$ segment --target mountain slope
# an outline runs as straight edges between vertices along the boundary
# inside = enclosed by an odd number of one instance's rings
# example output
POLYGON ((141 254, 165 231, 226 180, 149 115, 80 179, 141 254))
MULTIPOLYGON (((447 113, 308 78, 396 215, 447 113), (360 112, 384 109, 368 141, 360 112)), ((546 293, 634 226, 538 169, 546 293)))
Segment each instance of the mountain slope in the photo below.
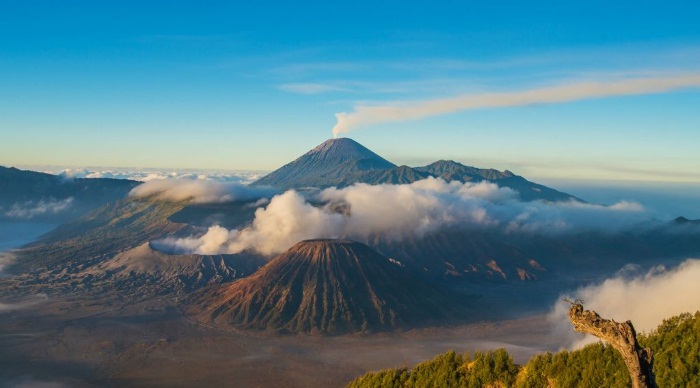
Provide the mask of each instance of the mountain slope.
POLYGON ((168 218, 185 207, 186 202, 177 202, 161 201, 151 198, 126 198, 108 204, 84 216, 76 221, 60 226, 37 241, 17 252, 18 260, 13 266, 14 271, 31 272, 46 269, 50 270, 56 268, 70 272, 75 272, 95 264, 118 253, 138 246, 144 243, 182 229, 186 225, 170 222, 168 218))
POLYGON ((486 280, 499 282, 510 281, 529 281, 538 279, 549 275, 546 267, 532 256, 533 250, 527 251, 518 247, 517 242, 510 236, 502 234, 452 228, 451 229, 416 237, 407 237, 399 241, 375 237, 362 241, 382 253, 398 261, 408 270, 413 272, 417 275, 432 281, 464 281, 471 284, 477 281, 486 280))
POLYGON ((353 140, 346 138, 338 139, 330 139, 293 161, 255 182, 254 185, 263 185, 281 188, 326 187, 336 185, 337 181, 345 176, 360 171, 393 169, 394 165, 353 140))
POLYGON ((247 276, 253 273, 265 263, 261 257, 252 255, 240 254, 203 255, 195 254, 175 255, 158 251, 152 248, 150 243, 145 243, 135 248, 123 252, 88 269, 79 274, 78 278, 90 277, 90 286, 94 289, 103 289, 109 287, 126 290, 133 297, 147 297, 149 293, 161 295, 172 293, 189 292, 207 285, 223 283, 247 276))
POLYGON ((32 219, 38 219, 56 221, 64 221, 77 218, 84 214, 109 202, 125 197, 129 191, 141 183, 135 181, 103 178, 89 179, 80 178, 68 179, 55 175, 31 171, 27 171, 0 166, 0 219, 7 218, 27 218, 29 214, 32 219), (70 200, 60 212, 46 211, 28 211, 42 206, 66 200, 70 200))
POLYGON ((507 170, 502 172, 494 169, 483 169, 467 166, 457 162, 452 161, 440 160, 429 165, 415 168, 416 170, 427 173, 433 176, 442 178, 447 181, 474 182, 489 181, 497 184, 501 187, 507 187, 519 192, 521 199, 526 201, 539 200, 544 200, 553 202, 575 200, 583 202, 582 200, 570 195, 542 185, 531 182, 526 179, 507 170))
POLYGON ((32 293, 40 292, 55 295, 67 292, 82 292, 123 301, 142 301, 157 296, 176 297, 208 285, 223 283, 250 275, 266 262, 262 257, 246 253, 231 255, 170 254, 153 249, 150 242, 179 231, 190 233, 186 224, 172 222, 170 218, 188 205, 186 201, 175 202, 158 200, 154 198, 128 198, 108 204, 76 221, 60 226, 37 241, 13 253, 16 259, 10 267, 17 290, 32 293))
POLYGON ((347 240, 307 240, 299 243, 274 259, 250 277, 203 292, 193 300, 188 311, 202 321, 223 325, 234 325, 250 328, 289 332, 326 333, 330 334, 388 329, 410 326, 430 321, 443 320, 466 315, 465 303, 443 291, 411 276, 400 266, 363 244, 347 240))

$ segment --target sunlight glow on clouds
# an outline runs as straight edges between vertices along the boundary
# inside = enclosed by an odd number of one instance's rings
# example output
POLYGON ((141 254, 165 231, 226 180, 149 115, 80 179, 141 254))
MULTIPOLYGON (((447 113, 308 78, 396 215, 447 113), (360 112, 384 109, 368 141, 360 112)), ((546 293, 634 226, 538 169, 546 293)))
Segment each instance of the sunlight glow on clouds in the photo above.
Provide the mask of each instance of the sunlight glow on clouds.
POLYGON ((626 266, 615 276, 607 279, 600 283, 587 286, 577 290, 573 294, 562 296, 555 305, 549 318, 559 336, 565 339, 565 346, 572 348, 579 348, 598 341, 597 337, 575 333, 571 327, 567 315, 568 305, 560 301, 567 296, 570 300, 580 299, 584 301, 584 308, 598 312, 602 317, 620 322, 630 320, 638 332, 649 332, 657 327, 663 320, 685 312, 694 313, 700 309, 700 259, 689 259, 675 268, 669 269, 662 266, 655 267, 646 272, 641 272, 636 266, 626 266))
POLYGON ((292 190, 273 197, 267 206, 257 208, 252 225, 239 230, 227 230, 217 225, 211 227, 203 235, 184 238, 167 238, 156 243, 173 251, 205 254, 234 253, 250 250, 266 255, 276 254, 284 251, 299 241, 314 238, 364 238, 378 234, 387 239, 399 240, 411 236, 419 237, 444 227, 487 228, 500 228, 510 233, 566 233, 588 229, 605 230, 617 230, 634 227, 648 216, 639 204, 623 202, 609 207, 575 202, 557 203, 521 202, 514 191, 486 182, 475 183, 446 182, 441 179, 428 178, 411 184, 399 185, 376 185, 358 184, 341 189, 329 188, 319 193, 317 197, 307 199, 301 194, 292 190))

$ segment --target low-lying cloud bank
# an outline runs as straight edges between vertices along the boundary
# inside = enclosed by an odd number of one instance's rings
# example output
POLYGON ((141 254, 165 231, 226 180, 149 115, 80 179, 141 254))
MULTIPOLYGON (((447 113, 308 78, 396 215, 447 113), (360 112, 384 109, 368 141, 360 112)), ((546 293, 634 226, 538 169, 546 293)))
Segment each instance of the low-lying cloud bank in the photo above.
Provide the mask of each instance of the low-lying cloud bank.
MULTIPOLYGON (((203 180, 221 182, 249 184, 266 174, 260 171, 239 170, 235 171, 205 170, 194 170, 190 169, 176 170, 168 170, 149 168, 145 169, 125 168, 74 168, 52 167, 42 167, 37 170, 43 172, 58 175, 66 179, 85 178, 97 178, 126 179, 146 182, 154 180, 171 179, 180 179, 203 180)), ((30 169, 38 169, 35 167, 30 169)))
POLYGON ((135 197, 142 197, 155 196, 159 199, 177 201, 190 200, 194 203, 219 203, 240 200, 251 200, 261 198, 269 198, 277 192, 273 189, 267 188, 257 188, 237 183, 226 183, 203 180, 179 179, 164 179, 162 180, 152 180, 144 183, 132 189, 129 195, 135 197))
POLYGON ((376 185, 358 184, 345 188, 328 188, 310 200, 291 190, 272 198, 266 208, 257 208, 252 225, 240 230, 227 230, 219 226, 212 226, 204 235, 178 239, 165 239, 158 242, 162 246, 170 246, 173 251, 205 254, 232 253, 250 250, 266 255, 276 254, 284 251, 300 240, 316 238, 362 238, 379 235, 387 239, 399 240, 411 236, 420 236, 444 227, 487 228, 499 228, 509 233, 565 233, 590 229, 615 231, 636 226, 648 217, 640 204, 623 202, 610 206, 603 206, 572 202, 549 204, 541 202, 522 202, 515 191, 487 182, 474 183, 446 182, 441 179, 429 178, 412 184, 398 185, 376 185))
POLYGON ((27 220, 42 216, 59 214, 72 208, 74 201, 73 196, 65 199, 59 200, 53 198, 44 200, 34 201, 28 201, 14 204, 7 209, 0 208, 0 214, 12 219, 20 219, 27 220))
MULTIPOLYGON (((564 295, 560 298, 579 299, 584 301, 585 308, 596 311, 603 317, 621 322, 631 320, 637 332, 649 332, 656 328, 665 319, 686 312, 694 313, 700 309, 700 259, 689 259, 673 269, 667 269, 662 266, 640 273, 639 269, 632 266, 625 267, 617 275, 602 282, 582 288, 570 295, 564 295)), ((553 308, 550 319, 554 326, 556 335, 561 337, 563 346, 574 349, 598 341, 596 337, 574 333, 567 316, 568 304, 559 301, 553 308)))

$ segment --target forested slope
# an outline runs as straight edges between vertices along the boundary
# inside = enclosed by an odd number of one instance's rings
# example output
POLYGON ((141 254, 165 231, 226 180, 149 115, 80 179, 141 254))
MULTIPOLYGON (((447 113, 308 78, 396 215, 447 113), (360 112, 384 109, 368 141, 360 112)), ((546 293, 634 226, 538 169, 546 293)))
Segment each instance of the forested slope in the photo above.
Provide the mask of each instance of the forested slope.
MULTIPOLYGON (((523 366, 516 366, 509 354, 504 349, 462 355, 452 351, 439 355, 432 360, 417 365, 410 369, 406 367, 367 374, 350 383, 349 387, 355 388, 366 387, 553 387, 629 387, 630 381, 627 370, 618 353, 611 347, 599 342, 573 352, 547 353, 533 357, 523 366)), ((654 332, 639 336, 640 346, 651 348, 654 353, 654 370, 658 387, 700 387, 700 311, 694 314, 687 313, 667 319, 654 332)))

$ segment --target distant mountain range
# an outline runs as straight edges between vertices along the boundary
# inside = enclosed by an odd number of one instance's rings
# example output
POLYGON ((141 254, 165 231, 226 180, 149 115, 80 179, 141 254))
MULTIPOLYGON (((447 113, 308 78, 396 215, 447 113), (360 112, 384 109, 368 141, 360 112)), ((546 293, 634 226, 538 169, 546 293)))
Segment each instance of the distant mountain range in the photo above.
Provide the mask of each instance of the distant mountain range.
POLYGON ((29 218, 36 220, 44 220, 64 222, 78 217, 105 204, 125 197, 129 191, 141 183, 129 180, 96 178, 92 179, 78 178, 72 179, 55 175, 0 166, 0 220, 4 219, 29 218), (62 203, 66 206, 51 208, 52 204, 62 203))
POLYGON ((430 177, 439 177, 447 181, 474 182, 489 181, 517 191, 522 199, 528 201, 534 200, 557 201, 581 200, 573 196, 542 185, 531 182, 507 170, 502 172, 494 169, 482 169, 468 166, 452 161, 441 160, 422 167, 396 166, 348 137, 328 140, 291 162, 256 181, 253 185, 275 187, 281 189, 291 189, 343 187, 356 183, 379 184, 407 184, 430 177))

